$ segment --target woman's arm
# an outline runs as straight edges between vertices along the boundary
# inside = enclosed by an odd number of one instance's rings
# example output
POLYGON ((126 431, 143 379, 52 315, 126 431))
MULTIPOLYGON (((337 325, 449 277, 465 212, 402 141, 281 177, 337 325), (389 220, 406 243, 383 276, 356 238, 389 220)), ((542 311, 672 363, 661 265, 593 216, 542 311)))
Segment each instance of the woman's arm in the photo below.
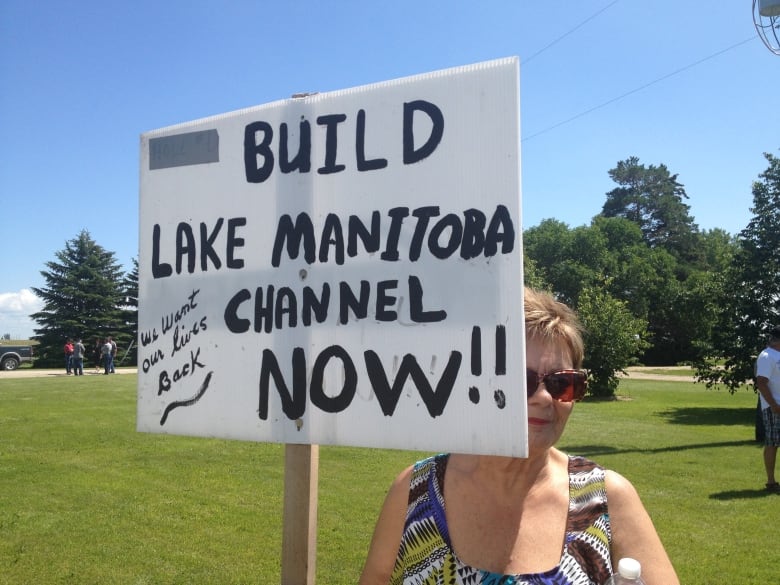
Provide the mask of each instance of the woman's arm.
POLYGON ((654 526, 635 489, 629 481, 617 473, 608 470, 605 475, 610 521, 612 532, 612 548, 611 553, 615 571, 619 559, 626 557, 634 558, 641 563, 643 579, 647 585, 679 585, 679 580, 654 526))
POLYGON ((397 477, 391 486, 386 497, 376 525, 367 557, 360 580, 358 585, 388 585, 391 577, 400 545, 405 522, 408 504, 412 467, 410 466, 397 477))

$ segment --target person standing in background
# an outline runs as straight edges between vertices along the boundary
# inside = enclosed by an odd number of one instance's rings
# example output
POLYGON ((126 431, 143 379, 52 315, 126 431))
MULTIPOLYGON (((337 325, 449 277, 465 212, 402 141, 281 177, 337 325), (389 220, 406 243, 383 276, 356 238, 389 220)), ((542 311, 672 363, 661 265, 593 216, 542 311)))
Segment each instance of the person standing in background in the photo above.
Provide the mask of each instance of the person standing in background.
POLYGON ((95 370, 95 373, 98 373, 100 368, 103 363, 103 358, 102 351, 103 341, 99 337, 95 339, 95 344, 93 348, 93 358, 95 370))
POLYGON ((73 346, 72 363, 72 367, 74 375, 83 375, 83 362, 85 351, 85 347, 82 342, 80 338, 77 338, 76 342, 73 346))
POLYGON ((117 353, 117 344, 110 335, 107 340, 110 343, 111 347, 110 373, 115 373, 115 361, 117 353))
POLYGON ((104 369, 104 375, 108 375, 111 371, 112 366, 111 362, 111 358, 112 346, 109 339, 107 338, 102 342, 101 352, 104 369))
POLYGON ((780 486, 775 477, 775 471, 777 451, 780 444, 780 326, 776 326, 770 332, 767 346, 759 355, 756 361, 756 387, 760 395, 764 429, 764 447, 763 456, 767 478, 766 489, 772 492, 780 492, 780 486))
POLYGON ((66 374, 69 375, 71 374, 72 364, 72 356, 74 349, 72 339, 68 338, 64 346, 64 353, 66 370, 66 374))

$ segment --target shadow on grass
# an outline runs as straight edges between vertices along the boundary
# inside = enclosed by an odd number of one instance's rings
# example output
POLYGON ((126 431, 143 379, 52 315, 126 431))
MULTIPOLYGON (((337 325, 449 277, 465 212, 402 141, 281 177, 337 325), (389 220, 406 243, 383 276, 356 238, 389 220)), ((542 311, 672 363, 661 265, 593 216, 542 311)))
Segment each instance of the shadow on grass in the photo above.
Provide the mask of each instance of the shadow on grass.
POLYGON ((684 408, 676 408, 660 412, 658 416, 667 419, 671 424, 690 425, 716 425, 720 426, 729 425, 753 425, 755 421, 756 409, 748 407, 736 408, 689 407, 684 408))
POLYGON ((685 451, 695 449, 725 447, 752 446, 761 446, 754 440, 743 440, 739 441, 730 441, 683 445, 679 445, 647 449, 643 448, 620 448, 604 445, 587 445, 567 446, 563 445, 559 447, 563 452, 582 454, 588 457, 603 455, 638 453, 650 454, 685 451))
POLYGON ((762 498, 780 495, 780 492, 770 492, 765 489, 746 489, 742 490, 732 490, 710 494, 710 499, 725 501, 740 499, 753 499, 762 498))

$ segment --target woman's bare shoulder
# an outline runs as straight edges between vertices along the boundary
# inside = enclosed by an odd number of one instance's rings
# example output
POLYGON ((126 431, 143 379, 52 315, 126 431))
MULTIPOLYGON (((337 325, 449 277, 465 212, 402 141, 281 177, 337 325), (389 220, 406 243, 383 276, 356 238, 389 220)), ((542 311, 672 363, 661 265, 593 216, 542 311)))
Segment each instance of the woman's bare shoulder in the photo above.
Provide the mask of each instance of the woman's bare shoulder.
POLYGON ((609 496, 611 502, 618 503, 622 502, 626 503, 635 498, 639 502, 639 496, 637 491, 629 480, 617 472, 606 468, 605 473, 605 480, 606 486, 609 496))
POLYGON ((386 584, 390 579, 402 536, 405 521, 412 475, 414 470, 414 465, 410 465, 398 474, 391 484, 384 501, 377 521, 364 568, 360 580, 360 585, 386 584))
POLYGON ((637 491, 630 481, 615 471, 606 470, 605 479, 612 536, 612 555, 614 565, 620 558, 629 557, 639 560, 642 565, 642 576, 649 585, 674 585, 680 583, 649 514, 641 500, 637 491))

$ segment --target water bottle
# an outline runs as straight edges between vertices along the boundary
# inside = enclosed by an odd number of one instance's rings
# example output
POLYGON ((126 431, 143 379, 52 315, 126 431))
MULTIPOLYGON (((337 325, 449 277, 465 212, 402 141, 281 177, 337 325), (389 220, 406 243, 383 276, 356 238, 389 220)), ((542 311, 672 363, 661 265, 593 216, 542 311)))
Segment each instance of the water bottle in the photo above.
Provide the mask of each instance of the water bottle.
POLYGON ((619 560, 617 572, 606 581, 604 585, 645 585, 645 583, 641 578, 641 565, 637 560, 627 557, 619 560))

